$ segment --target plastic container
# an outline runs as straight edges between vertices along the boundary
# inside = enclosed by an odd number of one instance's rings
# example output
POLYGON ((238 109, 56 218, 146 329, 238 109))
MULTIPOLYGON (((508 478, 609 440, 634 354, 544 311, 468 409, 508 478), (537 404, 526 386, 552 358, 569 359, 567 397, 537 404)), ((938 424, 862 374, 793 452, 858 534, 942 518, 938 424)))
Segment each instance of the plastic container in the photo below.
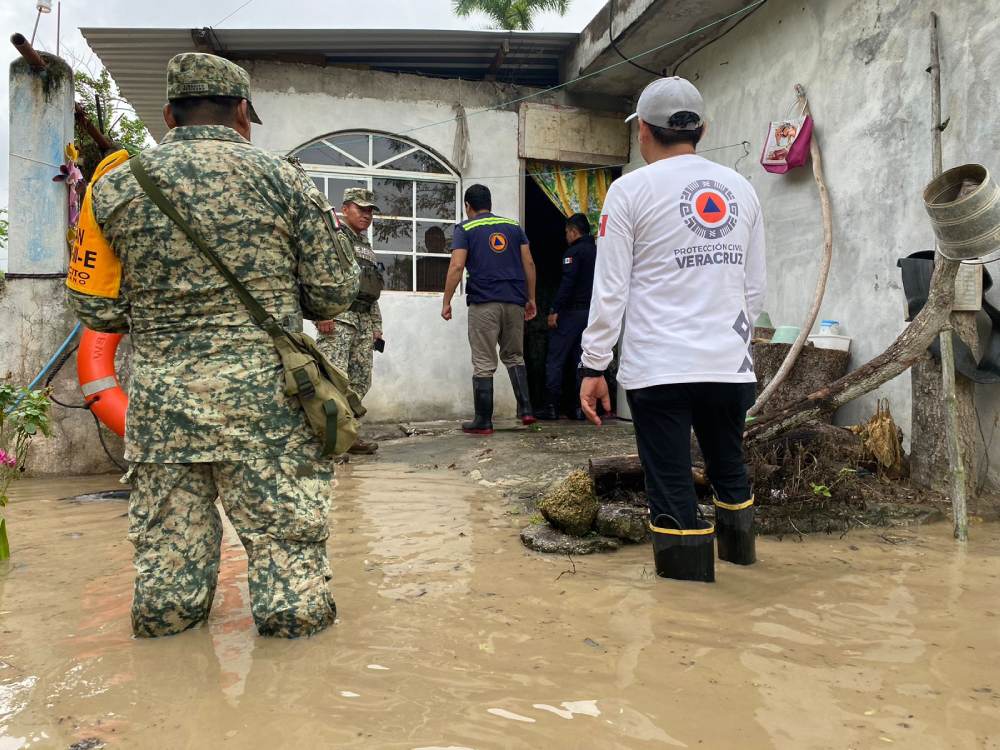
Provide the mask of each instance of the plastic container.
POLYGON ((768 313, 765 311, 758 316, 758 318, 754 324, 754 327, 765 328, 775 328, 768 313))
POLYGON ((941 254, 952 260, 970 260, 990 254, 1000 249, 1000 184, 993 180, 987 168, 978 164, 966 164, 947 171, 928 184, 924 192, 925 208, 931 220, 941 254))
POLYGON ((839 321, 833 320, 822 320, 820 324, 819 333, 821 335, 838 335, 840 332, 839 325, 839 321))
POLYGON ((771 343, 789 344, 793 344, 797 338, 800 332, 800 328, 796 326, 779 326, 775 328, 774 333, 771 339, 771 343))
POLYGON ((851 337, 839 335, 829 335, 820 334, 810 336, 809 340, 815 347, 823 349, 830 349, 847 352, 850 351, 851 337))

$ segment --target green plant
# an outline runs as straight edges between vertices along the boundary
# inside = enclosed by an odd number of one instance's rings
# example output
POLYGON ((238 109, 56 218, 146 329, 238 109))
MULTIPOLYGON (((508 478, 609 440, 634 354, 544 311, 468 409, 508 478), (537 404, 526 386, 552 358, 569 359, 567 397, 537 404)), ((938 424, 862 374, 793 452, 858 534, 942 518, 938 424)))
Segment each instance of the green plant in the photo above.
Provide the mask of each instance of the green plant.
POLYGON ((832 497, 831 491, 831 487, 824 484, 809 483, 814 495, 818 497, 824 497, 828 498, 832 497))
POLYGON ((838 473, 837 477, 830 485, 818 484, 810 482, 810 486, 812 491, 815 496, 828 498, 832 498, 832 489, 838 484, 844 481, 849 477, 857 474, 857 470, 847 467, 843 467, 838 473))
POLYGON ((539 12, 553 11, 562 16, 568 11, 571 0, 454 0, 453 4, 454 12, 461 17, 466 17, 476 13, 486 14, 493 23, 493 28, 505 30, 529 30, 533 27, 534 15, 539 12))
MULTIPOLYGON (((78 70, 74 76, 74 87, 77 100, 90 120, 113 142, 133 155, 139 153, 146 145, 149 139, 145 124, 134 113, 125 100, 121 98, 107 70, 102 68, 97 78, 78 70), (100 117, 97 109, 100 101, 100 117)), ((101 160, 101 152, 77 121, 74 137, 81 153, 78 163, 85 180, 89 181, 94 170, 101 160)))
MULTIPOLYGON (((17 388, 7 384, 0 384, 0 508, 6 507, 8 500, 7 491, 11 483, 24 472, 28 449, 32 439, 41 434, 47 437, 51 435, 50 400, 46 391, 30 391, 25 388, 17 388)), ((9 558, 9 547, 5 518, 0 515, 0 561, 9 558)))
POLYGON ((0 249, 6 248, 8 240, 9 225, 9 221, 7 217, 8 213, 7 208, 2 208, 0 211, 0 249))

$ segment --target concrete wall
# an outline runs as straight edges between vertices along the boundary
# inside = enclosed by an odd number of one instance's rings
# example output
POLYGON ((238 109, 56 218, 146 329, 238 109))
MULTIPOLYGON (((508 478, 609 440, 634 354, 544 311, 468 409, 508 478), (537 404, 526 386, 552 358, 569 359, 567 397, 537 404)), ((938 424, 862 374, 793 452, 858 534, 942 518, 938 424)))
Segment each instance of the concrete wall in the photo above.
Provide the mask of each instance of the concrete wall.
MULTIPOLYGON (((76 323, 67 303, 64 277, 68 261, 67 230, 67 190, 64 184, 51 182, 62 162, 64 146, 73 139, 73 91, 71 73, 65 62, 51 55, 43 55, 50 66, 46 76, 33 72, 20 58, 10 66, 10 226, 9 271, 13 275, 0 286, 0 381, 23 386, 30 383, 61 345, 76 323)), ((116 469, 100 445, 93 420, 89 412, 52 405, 53 437, 35 437, 28 454, 27 469, 32 474, 82 474, 108 472, 116 469)), ((54 396, 65 403, 81 404, 83 400, 76 380, 75 359, 69 360, 51 384, 54 396)), ((121 440, 105 431, 110 449, 121 457, 121 440)))
MULTIPOLYGON (((462 176, 463 186, 479 181, 491 187, 495 213, 521 219, 521 166, 517 149, 518 115, 513 109, 475 113, 522 93, 508 86, 314 66, 255 62, 248 64, 254 87, 254 103, 265 125, 255 127, 252 140, 261 147, 285 153, 328 133, 352 129, 384 131, 422 144, 451 161, 456 129, 454 104, 462 104, 468 112, 469 162, 462 176)), ((371 420, 452 418, 471 415, 471 366, 468 348, 464 299, 455 296, 454 320, 446 324, 440 317, 441 294, 385 292, 382 303, 387 351, 376 358, 373 388, 365 400, 371 420)), ((515 404, 503 372, 497 382, 497 414, 512 417, 515 404)))
POLYGON ((7 266, 10 273, 57 273, 66 271, 68 258, 65 238, 68 213, 67 191, 64 184, 51 182, 64 160, 64 147, 74 139, 72 71, 64 61, 52 55, 43 55, 48 67, 42 74, 35 71, 20 57, 10 64, 9 111, 10 120, 9 237, 7 266))
MULTIPOLYGON (((681 73, 700 87, 708 105, 709 131, 702 149, 750 140, 752 154, 737 166, 759 193, 766 215, 769 265, 767 309, 776 324, 799 324, 811 301, 822 242, 819 201, 809 166, 784 176, 765 174, 758 161, 769 120, 783 117, 794 100, 793 87, 798 81, 806 87, 816 122, 834 214, 834 263, 820 318, 836 318, 853 340, 852 368, 884 350, 903 328, 903 298, 897 259, 915 251, 933 248, 933 237, 920 197, 931 172, 931 142, 928 16, 932 9, 940 13, 944 116, 952 121, 943 135, 944 168, 971 161, 983 163, 995 173, 1000 171, 1000 130, 996 123, 1000 91, 994 83, 1000 76, 1000 17, 995 0, 971 0, 943 5, 925 0, 874 3, 869 0, 827 0, 819 4, 772 0, 734 32, 686 62, 681 73)), ((907 373, 840 411, 839 422, 852 423, 871 415, 878 397, 888 397, 894 417, 908 436, 910 416, 910 381, 907 373)), ((978 403, 988 443, 1000 417, 1000 389, 985 386, 979 390, 978 403)), ((706 155, 732 167, 742 152, 736 148, 706 155)), ((1000 443, 991 443, 991 481, 1000 479, 1000 443)))
MULTIPOLYGON (((0 290, 0 379, 18 385, 27 385, 50 359, 73 329, 77 321, 67 305, 64 279, 9 279, 0 290)), ((51 411, 53 434, 49 439, 39 435, 33 441, 27 458, 27 468, 31 475, 70 475, 93 474, 117 471, 117 467, 109 460, 101 446, 93 419, 89 411, 69 410, 53 403, 51 411)), ((82 404, 83 400, 77 380, 74 354, 51 382, 53 396, 64 404, 82 404)), ((119 461, 123 452, 122 440, 102 426, 102 431, 109 448, 119 461)))

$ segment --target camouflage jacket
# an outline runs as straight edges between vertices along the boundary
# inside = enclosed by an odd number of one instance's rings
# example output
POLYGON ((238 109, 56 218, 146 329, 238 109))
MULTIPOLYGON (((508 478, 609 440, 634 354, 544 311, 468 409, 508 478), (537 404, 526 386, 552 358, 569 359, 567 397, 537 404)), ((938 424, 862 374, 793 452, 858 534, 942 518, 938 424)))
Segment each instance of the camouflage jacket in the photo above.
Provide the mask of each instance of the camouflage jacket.
MULTIPOLYGON (((356 258, 367 259, 377 265, 378 261, 373 249, 366 236, 356 232, 343 221, 340 228, 353 247, 356 258)), ((336 317, 336 321, 349 324, 357 328, 359 327, 359 317, 365 313, 347 311, 336 317)), ((373 327, 376 332, 381 332, 383 323, 379 303, 375 301, 370 312, 373 327)))
MULTIPOLYGON (((227 282, 185 235, 145 196, 126 164, 105 175, 92 189, 93 215, 120 266, 120 290, 114 298, 68 291, 80 321, 94 330, 130 333, 132 352, 125 454, 130 461, 155 463, 228 461, 281 452, 290 439, 307 430, 301 411, 283 396, 281 364, 270 337, 255 324, 227 282)), ((330 319, 348 307, 358 290, 358 265, 353 261, 348 268, 334 248, 340 239, 322 214, 331 208, 306 175, 286 161, 252 145, 233 130, 223 126, 191 126, 172 129, 159 146, 142 154, 147 170, 192 226, 272 315, 294 327, 296 319, 330 319)))

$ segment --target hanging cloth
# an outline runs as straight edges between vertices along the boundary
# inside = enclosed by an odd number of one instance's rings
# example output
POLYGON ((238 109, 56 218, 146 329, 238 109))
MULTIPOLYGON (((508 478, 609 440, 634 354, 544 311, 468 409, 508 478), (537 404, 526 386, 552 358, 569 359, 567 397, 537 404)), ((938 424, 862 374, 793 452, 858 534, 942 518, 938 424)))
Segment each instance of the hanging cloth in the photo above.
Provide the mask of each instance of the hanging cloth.
POLYGON ((558 163, 538 161, 528 161, 527 166, 528 174, 566 218, 576 213, 583 213, 587 215, 592 227, 596 228, 599 222, 601 210, 613 177, 610 168, 579 169, 562 166, 558 163))

